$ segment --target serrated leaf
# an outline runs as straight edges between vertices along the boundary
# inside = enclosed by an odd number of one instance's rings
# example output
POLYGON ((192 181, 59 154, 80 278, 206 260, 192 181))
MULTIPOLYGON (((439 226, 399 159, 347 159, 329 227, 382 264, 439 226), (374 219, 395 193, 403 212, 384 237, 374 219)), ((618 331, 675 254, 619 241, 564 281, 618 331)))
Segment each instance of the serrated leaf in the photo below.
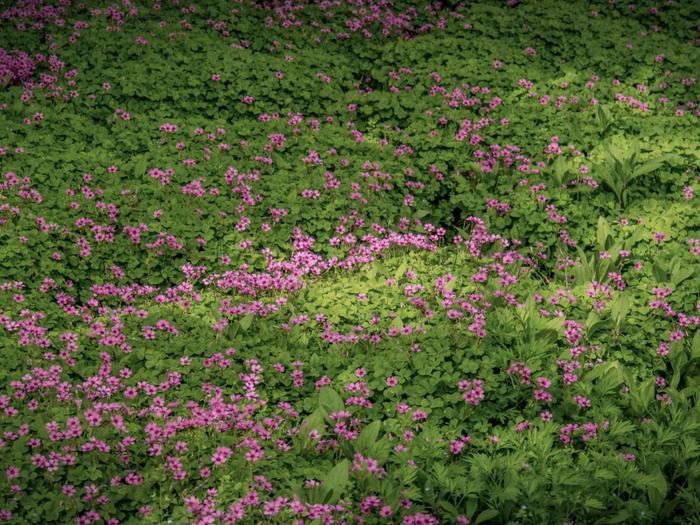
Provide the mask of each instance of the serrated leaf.
POLYGON ((635 425, 628 421, 612 421, 609 426, 608 435, 613 438, 634 432, 636 429, 635 425))

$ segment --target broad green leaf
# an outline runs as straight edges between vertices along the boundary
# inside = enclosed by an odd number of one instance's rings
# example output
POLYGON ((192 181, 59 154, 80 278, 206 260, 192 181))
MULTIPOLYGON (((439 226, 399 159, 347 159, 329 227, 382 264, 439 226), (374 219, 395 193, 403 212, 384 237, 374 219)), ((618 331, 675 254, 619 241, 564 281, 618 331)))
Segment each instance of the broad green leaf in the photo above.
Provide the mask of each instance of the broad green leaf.
POLYGON ((349 482, 349 460, 343 460, 330 470, 322 479, 325 492, 324 500, 328 503, 332 504, 338 501, 338 500, 345 490, 349 482))
POLYGON ((668 489, 667 481, 658 466, 657 466, 654 471, 650 476, 647 486, 647 492, 651 505, 654 510, 660 509, 664 502, 668 489))
POLYGON ((691 346, 691 358, 693 359, 700 358, 700 330, 697 330, 693 338, 691 346))
POLYGON ((637 167, 634 171, 633 177, 636 178, 643 175, 653 172, 660 168, 664 164, 676 160, 682 160, 681 156, 674 154, 664 154, 648 161, 641 165, 637 167))
POLYGON ((590 497, 584 501, 584 506, 586 509, 595 510, 605 510, 606 508, 603 502, 596 498, 590 497))
POLYGON ((319 393, 319 403, 321 408, 322 408, 329 414, 342 411, 344 407, 344 402, 340 395, 330 386, 324 386, 319 393))
POLYGON ((397 280, 404 275, 408 267, 408 263, 404 261, 399 266, 396 270, 394 274, 394 279, 397 280))
POLYGON ((363 429, 358 438, 355 446, 361 451, 368 452, 377 440, 382 425, 382 421, 374 421, 363 429))
POLYGON ((474 525, 478 525, 479 523, 483 523, 494 518, 498 517, 500 513, 497 509, 488 509, 483 511, 478 515, 474 521, 474 525))
POLYGON ((695 272, 695 266, 689 265, 690 266, 681 267, 674 270, 671 275, 670 281, 673 288, 675 288, 681 283, 692 276, 695 272))
POLYGON ((247 331, 250 327, 252 323, 253 317, 252 315, 245 315, 238 320, 239 324, 244 331, 247 331))

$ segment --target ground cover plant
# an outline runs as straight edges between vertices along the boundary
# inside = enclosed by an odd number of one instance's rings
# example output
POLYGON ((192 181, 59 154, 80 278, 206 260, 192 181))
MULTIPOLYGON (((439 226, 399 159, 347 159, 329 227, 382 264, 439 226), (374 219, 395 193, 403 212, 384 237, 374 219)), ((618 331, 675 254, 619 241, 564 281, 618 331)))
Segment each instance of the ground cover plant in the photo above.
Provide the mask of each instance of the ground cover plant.
POLYGON ((700 270, 700 122, 700 3, 689 1, 508 1, 407 3, 384 0, 132 1, 0 1, 0 521, 19 524, 388 524, 700 524, 700 270))

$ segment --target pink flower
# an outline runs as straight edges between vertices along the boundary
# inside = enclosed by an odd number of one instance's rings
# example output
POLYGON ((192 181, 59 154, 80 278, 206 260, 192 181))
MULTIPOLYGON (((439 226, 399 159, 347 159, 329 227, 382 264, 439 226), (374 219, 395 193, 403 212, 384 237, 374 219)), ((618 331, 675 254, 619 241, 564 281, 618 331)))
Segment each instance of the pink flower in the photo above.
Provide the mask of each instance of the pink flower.
POLYGON ((415 410, 413 414, 412 418, 414 422, 417 422, 426 420, 428 415, 425 411, 421 410, 415 410))
POLYGON ((463 398, 468 404, 476 406, 485 398, 485 392, 481 380, 477 379, 471 380, 473 381, 465 380, 458 382, 458 387, 463 393, 463 398))
POLYGON ((396 409, 399 414, 403 414, 407 413, 410 409, 410 406, 404 403, 398 403, 396 409))
POLYGON ((214 464, 218 466, 224 464, 233 453, 231 449, 227 447, 218 447, 215 452, 211 459, 214 464))
POLYGON ((528 420, 524 420, 516 425, 515 430, 517 432, 521 432, 527 429, 530 425, 529 421, 528 420))
POLYGON ((451 454, 456 455, 457 455, 461 452, 465 445, 461 440, 454 440, 450 442, 450 450, 451 454))
POLYGON ((588 399, 582 396, 576 395, 575 397, 574 395, 574 400, 580 407, 585 408, 589 408, 591 405, 591 401, 588 399))

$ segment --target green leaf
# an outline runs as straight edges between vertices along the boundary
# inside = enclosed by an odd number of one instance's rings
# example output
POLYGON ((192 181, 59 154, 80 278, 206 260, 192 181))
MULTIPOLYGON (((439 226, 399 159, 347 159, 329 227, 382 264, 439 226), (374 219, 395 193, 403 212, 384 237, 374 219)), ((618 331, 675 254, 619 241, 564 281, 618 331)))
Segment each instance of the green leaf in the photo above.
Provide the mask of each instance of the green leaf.
POLYGON ((594 388, 598 392, 602 395, 607 395, 613 392, 616 392, 623 381, 623 373, 617 360, 604 365, 600 365, 595 368, 604 367, 604 372, 598 380, 594 388))
POLYGON ((307 434, 313 430, 321 431, 324 425, 324 421, 327 414, 325 412, 322 408, 318 408, 309 416, 305 419, 304 424, 305 430, 307 434))
POLYGON ((319 393, 319 405, 329 414, 342 411, 344 407, 344 403, 342 398, 331 386, 324 386, 319 393))
POLYGON ((654 158, 644 163, 639 166, 634 170, 632 178, 636 178, 643 175, 650 173, 657 170, 664 164, 671 161, 678 160, 682 161, 684 159, 680 156, 675 154, 665 154, 654 158))
POLYGON ((691 359, 700 358, 700 329, 695 334, 692 341, 691 350, 691 359))
POLYGON ((650 475, 647 487, 647 492, 651 505, 654 510, 659 510, 663 504, 668 490, 668 486, 665 478, 659 467, 657 466, 654 472, 650 475))
POLYGON ((408 267, 408 263, 406 262, 402 262, 397 269, 394 274, 394 280, 398 280, 404 274, 408 267))
POLYGON ((607 509, 603 502, 596 498, 589 498, 584 502, 584 506, 586 509, 595 510, 603 510, 607 509))
POLYGON ((325 491, 324 500, 325 501, 332 504, 338 501, 338 500, 348 485, 349 479, 349 460, 342 460, 325 475, 322 480, 325 491))
POLYGON ((451 503, 445 500, 440 500, 438 503, 440 507, 449 513, 456 516, 459 512, 457 508, 451 503))
POLYGON ((144 156, 139 156, 134 163, 134 174, 138 177, 145 176, 147 170, 148 164, 148 159, 144 156))
POLYGON ((403 323, 400 317, 397 317, 393 319, 390 324, 390 327, 399 329, 403 328, 403 323))
POLYGON ((599 250, 606 250, 606 242, 607 238, 611 235, 610 224, 602 217, 598 218, 596 233, 596 238, 599 250))
POLYGON ((483 511, 478 515, 474 521, 474 525, 488 521, 499 516, 499 511, 495 509, 488 509, 483 511))
POLYGON ((435 474, 435 478, 439 486, 443 486, 447 485, 449 481, 449 476, 448 471, 446 466, 440 463, 436 463, 433 467, 433 470, 435 474))
POLYGON ((360 434, 356 443, 356 448, 364 452, 368 452, 377 439, 380 430, 382 425, 382 421, 374 421, 365 427, 360 434))
POLYGON ((239 319, 239 324, 244 331, 247 331, 250 327, 252 323, 253 317, 252 315, 246 315, 239 319))
POLYGON ((631 422, 627 421, 619 421, 613 420, 610 424, 608 434, 611 438, 617 438, 629 433, 635 432, 636 428, 631 422))
POLYGON ((664 283, 662 282, 667 282, 669 278, 668 274, 659 264, 655 262, 652 266, 652 273, 657 282, 664 283))
POLYGON ((610 525, 627 522, 632 514, 630 510, 626 509, 622 509, 611 517, 605 517, 600 519, 595 522, 595 525, 610 525))
POLYGON ((631 305, 631 300, 628 294, 623 293, 618 295, 612 304, 611 309, 611 313, 614 324, 619 327, 622 321, 628 312, 631 305))
POLYGON ((680 283, 684 281, 690 277, 695 273, 695 267, 691 265, 684 267, 680 267, 676 269, 672 272, 670 280, 673 288, 677 287, 680 283))
POLYGON ((655 391, 655 380, 651 378, 642 383, 636 391, 632 393, 633 404, 633 408, 637 413, 641 414, 646 412, 653 399, 655 391))
POLYGON ((566 174, 569 170, 570 166, 570 162, 564 156, 559 156, 552 164, 552 173, 558 186, 566 182, 565 177, 566 174))

